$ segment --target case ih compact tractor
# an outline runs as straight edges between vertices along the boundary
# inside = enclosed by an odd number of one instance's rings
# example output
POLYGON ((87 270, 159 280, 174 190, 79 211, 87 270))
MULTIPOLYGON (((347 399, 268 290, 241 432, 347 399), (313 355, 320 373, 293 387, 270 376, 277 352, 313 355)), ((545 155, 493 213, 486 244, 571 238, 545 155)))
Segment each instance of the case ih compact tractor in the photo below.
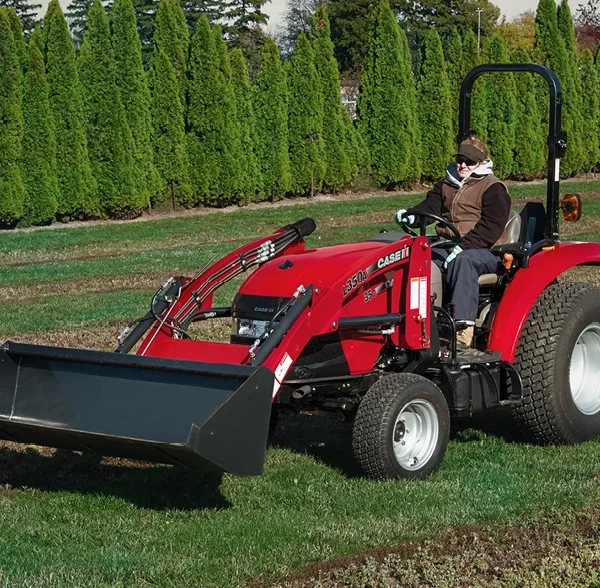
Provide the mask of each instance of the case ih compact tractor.
POLYGON ((484 72, 534 72, 542 75, 550 88, 547 204, 528 203, 520 214, 513 213, 506 228, 511 243, 498 248, 499 272, 480 278, 480 315, 476 327, 476 349, 462 355, 456 352, 456 325, 445 301, 441 275, 432 261, 432 249, 453 244, 425 234, 432 220, 458 231, 443 218, 420 216, 420 234, 382 232, 363 242, 307 250, 303 239, 316 228, 312 219, 301 220, 235 251, 191 277, 173 277, 154 295, 149 312, 121 337, 116 353, 5 343, 0 352, 0 437, 10 440, 252 475, 261 473, 272 411, 285 410, 341 413, 354 421, 353 450, 365 473, 378 479, 424 477, 438 468, 447 447, 451 417, 509 404, 519 424, 541 443, 577 443, 600 435, 600 289, 581 284, 556 282, 559 275, 573 266, 600 265, 600 243, 559 242, 558 223, 560 209, 567 220, 578 220, 581 209, 579 198, 572 194, 559 203, 559 161, 567 145, 560 127, 561 90, 554 73, 541 65, 485 65, 471 71, 461 85, 459 137, 465 137, 469 128, 471 91, 474 80, 484 72), (233 317, 234 327, 230 343, 198 341, 189 336, 191 324, 219 317, 233 317), (212 307, 213 294, 220 286, 250 269, 257 268, 243 282, 230 307, 212 307))

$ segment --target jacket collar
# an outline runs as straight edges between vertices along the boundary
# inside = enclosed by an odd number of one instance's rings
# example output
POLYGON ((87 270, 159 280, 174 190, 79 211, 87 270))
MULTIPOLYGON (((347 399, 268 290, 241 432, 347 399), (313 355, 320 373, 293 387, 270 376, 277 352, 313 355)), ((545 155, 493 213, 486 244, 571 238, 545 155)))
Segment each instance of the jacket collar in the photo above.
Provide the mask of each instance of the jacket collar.
POLYGON ((457 163, 453 162, 448 165, 446 172, 446 179, 448 183, 459 188, 463 186, 469 179, 478 180, 485 176, 493 174, 493 162, 489 159, 483 162, 469 174, 469 175, 462 179, 458 175, 457 163))

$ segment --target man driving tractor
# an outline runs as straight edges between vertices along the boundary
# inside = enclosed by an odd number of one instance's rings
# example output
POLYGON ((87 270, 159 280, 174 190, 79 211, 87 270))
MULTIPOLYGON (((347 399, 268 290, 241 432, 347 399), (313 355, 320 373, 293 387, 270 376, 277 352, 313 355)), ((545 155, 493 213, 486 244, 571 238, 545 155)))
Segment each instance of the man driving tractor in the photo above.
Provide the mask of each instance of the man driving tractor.
MULTIPOLYGON (((506 187, 493 173, 488 150, 484 143, 473 135, 462 142, 453 162, 448 165, 446 177, 438 181, 428 193, 425 199, 409 211, 401 208, 396 215, 396 221, 400 224, 415 225, 415 217, 412 212, 431 213, 447 219, 457 227, 461 240, 451 249, 434 248, 433 261, 441 269, 451 293, 451 302, 455 308, 455 317, 458 327, 457 342, 459 349, 471 348, 478 308, 479 291, 478 278, 483 274, 496 272, 499 261, 489 248, 505 243, 503 234, 510 213, 511 201, 506 187)), ((435 232, 442 238, 455 238, 448 228, 438 225, 435 232)))

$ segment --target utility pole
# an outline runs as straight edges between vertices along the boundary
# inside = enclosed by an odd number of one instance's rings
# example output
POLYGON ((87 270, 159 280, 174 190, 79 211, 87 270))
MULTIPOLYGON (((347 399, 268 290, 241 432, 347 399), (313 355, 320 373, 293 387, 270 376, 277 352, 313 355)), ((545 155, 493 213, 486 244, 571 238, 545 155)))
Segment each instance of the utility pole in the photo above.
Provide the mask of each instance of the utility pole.
POLYGON ((476 11, 478 14, 478 19, 477 40, 477 45, 478 55, 480 52, 480 39, 481 19, 481 13, 485 11, 484 10, 483 8, 477 8, 476 11))

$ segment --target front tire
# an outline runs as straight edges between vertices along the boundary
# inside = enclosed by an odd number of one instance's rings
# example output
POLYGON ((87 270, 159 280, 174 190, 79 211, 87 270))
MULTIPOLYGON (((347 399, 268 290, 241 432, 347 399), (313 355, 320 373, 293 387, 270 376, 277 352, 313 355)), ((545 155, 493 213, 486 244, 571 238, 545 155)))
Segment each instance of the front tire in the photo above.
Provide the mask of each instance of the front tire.
POLYGON ((354 424, 353 439, 354 454, 366 475, 379 480, 410 478, 425 478, 438 468, 445 454, 450 430, 450 418, 447 403, 440 389, 430 381, 420 375, 399 373, 382 377, 369 389, 359 406, 354 424))
POLYGON ((529 314, 520 338, 514 363, 523 378, 524 394, 523 401, 512 408, 517 422, 535 441, 545 444, 572 444, 590 440, 600 435, 600 289, 584 284, 552 284, 542 294, 529 314))

